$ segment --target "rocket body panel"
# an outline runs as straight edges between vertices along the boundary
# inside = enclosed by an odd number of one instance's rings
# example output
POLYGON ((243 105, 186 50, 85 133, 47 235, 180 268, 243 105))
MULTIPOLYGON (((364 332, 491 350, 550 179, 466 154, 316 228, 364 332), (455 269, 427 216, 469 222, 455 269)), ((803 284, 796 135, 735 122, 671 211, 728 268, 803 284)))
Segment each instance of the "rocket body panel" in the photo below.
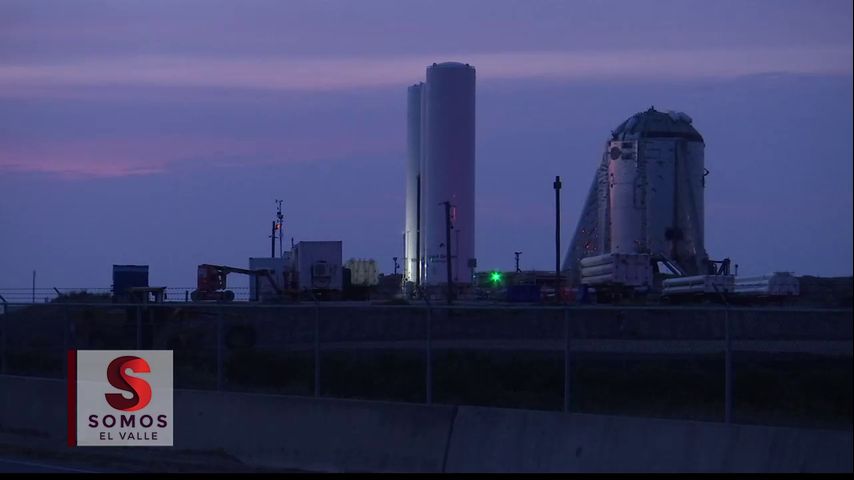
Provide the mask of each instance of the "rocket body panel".
POLYGON ((648 248, 651 253, 673 255, 671 242, 667 240, 667 232, 675 226, 676 163, 676 152, 672 142, 651 142, 643 142, 643 150, 641 154, 646 160, 649 169, 646 212, 648 248))
POLYGON ((708 257, 704 247, 704 145, 702 137, 692 126, 690 116, 675 112, 663 113, 651 109, 631 117, 620 125, 606 144, 604 156, 595 177, 563 266, 573 284, 578 284, 580 272, 579 262, 583 258, 609 253, 620 254, 649 254, 651 259, 666 259, 676 264, 686 275, 706 274, 708 257), (596 248, 589 248, 595 240, 596 248))
POLYGON ((639 184, 642 180, 642 173, 638 168, 638 162, 633 150, 634 146, 633 142, 611 142, 609 150, 608 177, 609 196, 607 205, 610 210, 610 253, 639 253, 644 248, 642 226, 643 194, 639 184), (623 143, 631 144, 633 149, 619 148, 623 143))

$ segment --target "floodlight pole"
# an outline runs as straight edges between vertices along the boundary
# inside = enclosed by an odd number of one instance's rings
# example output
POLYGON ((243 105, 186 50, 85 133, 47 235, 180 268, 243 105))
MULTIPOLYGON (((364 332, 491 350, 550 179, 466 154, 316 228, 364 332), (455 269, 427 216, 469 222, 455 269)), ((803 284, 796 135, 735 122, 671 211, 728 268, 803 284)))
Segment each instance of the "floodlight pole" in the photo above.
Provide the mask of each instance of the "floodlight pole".
POLYGON ((447 282, 447 301, 448 305, 451 305, 453 301, 453 281, 452 276, 451 253, 451 206, 450 202, 446 201, 441 203, 445 205, 445 215, 446 239, 445 243, 446 249, 446 260, 447 282))
POLYGON ((559 176, 556 176, 553 185, 555 192, 555 273, 555 299, 556 303, 560 303, 560 285, 561 281, 560 274, 561 273, 560 268, 560 190, 562 186, 559 176))

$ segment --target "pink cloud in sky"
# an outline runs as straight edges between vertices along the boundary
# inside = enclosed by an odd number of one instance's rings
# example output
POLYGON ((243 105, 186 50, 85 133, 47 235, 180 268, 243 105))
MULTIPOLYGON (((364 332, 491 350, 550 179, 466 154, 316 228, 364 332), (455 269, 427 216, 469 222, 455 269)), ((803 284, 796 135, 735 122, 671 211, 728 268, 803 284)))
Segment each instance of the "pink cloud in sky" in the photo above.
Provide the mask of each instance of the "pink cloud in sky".
MULTIPOLYGON (((478 81, 540 79, 602 81, 722 79, 772 72, 852 75, 851 46, 792 48, 768 48, 562 52, 539 52, 347 57, 274 55, 252 57, 153 55, 110 57, 96 56, 70 60, 41 60, 22 63, 0 63, 0 97, 46 99, 82 95, 120 98, 131 89, 155 89, 159 88, 317 92, 336 92, 375 87, 400 88, 423 79, 425 66, 435 61, 455 60, 472 63, 478 70, 478 81)), ((192 160, 217 161, 219 165, 292 162, 391 152, 402 148, 403 139, 319 129, 312 137, 281 138, 269 135, 256 138, 207 134, 145 136, 131 132, 107 138, 95 137, 55 140, 0 139, 0 172, 44 172, 70 177, 106 177, 156 174, 192 160)), ((192 95, 209 96, 198 91, 192 95)))
POLYGON ((779 48, 716 49, 675 51, 556 52, 441 54, 426 56, 397 56, 354 58, 276 56, 248 58, 190 57, 161 55, 109 58, 99 57, 68 62, 0 64, 0 86, 7 96, 15 96, 30 89, 105 86, 203 87, 325 91, 410 84, 421 79, 425 66, 435 61, 454 60, 468 62, 476 66, 480 80, 536 78, 579 79, 677 79, 724 78, 773 72, 816 74, 852 74, 851 47, 821 47, 779 48))
POLYGON ((103 178, 155 174, 164 172, 183 163, 203 163, 210 167, 235 167, 271 164, 291 164, 310 161, 340 158, 349 155, 366 155, 384 153, 398 147, 398 142, 333 134, 330 139, 234 139, 209 137, 171 136, 115 138, 84 140, 40 141, 36 143, 3 145, 0 149, 0 172, 31 172, 55 174, 67 179, 84 178, 103 178))

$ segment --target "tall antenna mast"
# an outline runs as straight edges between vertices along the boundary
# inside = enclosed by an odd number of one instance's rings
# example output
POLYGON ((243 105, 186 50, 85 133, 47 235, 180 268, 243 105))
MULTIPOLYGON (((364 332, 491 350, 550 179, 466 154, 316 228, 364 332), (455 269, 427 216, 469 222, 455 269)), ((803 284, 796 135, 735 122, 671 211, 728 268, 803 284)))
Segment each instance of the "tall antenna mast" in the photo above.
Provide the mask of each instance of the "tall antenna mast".
POLYGON ((283 255, 283 219, 282 206, 283 200, 276 199, 275 201, 277 205, 276 225, 276 229, 278 232, 279 245, 279 249, 280 257, 284 256, 283 255))

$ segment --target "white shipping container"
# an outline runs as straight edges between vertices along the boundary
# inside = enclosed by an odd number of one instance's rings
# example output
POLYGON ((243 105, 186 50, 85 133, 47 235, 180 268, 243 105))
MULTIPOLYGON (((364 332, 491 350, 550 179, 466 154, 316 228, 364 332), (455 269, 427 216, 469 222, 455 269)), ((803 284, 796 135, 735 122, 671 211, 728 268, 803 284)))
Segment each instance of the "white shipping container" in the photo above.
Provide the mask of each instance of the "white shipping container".
POLYGON ((303 241, 296 244, 292 251, 293 266, 298 288, 302 290, 333 290, 342 291, 343 284, 342 241, 303 241))

